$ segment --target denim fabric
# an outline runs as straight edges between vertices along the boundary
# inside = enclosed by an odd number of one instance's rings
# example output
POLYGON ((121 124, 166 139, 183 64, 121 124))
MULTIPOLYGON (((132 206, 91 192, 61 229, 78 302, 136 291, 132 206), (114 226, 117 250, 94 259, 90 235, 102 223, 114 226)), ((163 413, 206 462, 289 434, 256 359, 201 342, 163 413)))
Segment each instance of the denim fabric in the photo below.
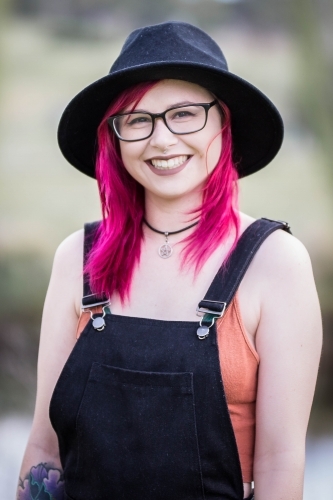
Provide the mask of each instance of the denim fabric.
MULTIPOLYGON (((243 484, 237 448, 227 406, 220 370, 215 326, 211 326, 209 336, 203 340, 197 339, 198 322, 167 321, 111 315, 105 315, 106 327, 101 331, 94 330, 91 320, 86 326, 68 359, 57 383, 50 403, 50 418, 58 437, 61 462, 64 472, 66 497, 73 500, 243 500, 243 484)), ((215 293, 209 300, 221 300, 226 292, 223 282, 232 287, 235 280, 228 281, 243 253, 236 250, 235 256, 222 276, 218 274, 209 290, 215 293)), ((254 244, 252 233, 264 227, 255 243, 258 249, 258 240, 271 232, 271 226, 259 220, 238 244, 249 253, 254 244)), ((244 274, 244 265, 239 268, 244 274)))
POLYGON ((75 500, 107 500, 111 498, 129 500, 212 499, 243 500, 242 480, 237 450, 223 389, 214 327, 206 340, 198 341, 196 333, 198 322, 164 321, 106 315, 106 329, 98 333, 89 323, 81 335, 66 364, 53 394, 50 411, 51 420, 58 437, 67 495, 75 500))

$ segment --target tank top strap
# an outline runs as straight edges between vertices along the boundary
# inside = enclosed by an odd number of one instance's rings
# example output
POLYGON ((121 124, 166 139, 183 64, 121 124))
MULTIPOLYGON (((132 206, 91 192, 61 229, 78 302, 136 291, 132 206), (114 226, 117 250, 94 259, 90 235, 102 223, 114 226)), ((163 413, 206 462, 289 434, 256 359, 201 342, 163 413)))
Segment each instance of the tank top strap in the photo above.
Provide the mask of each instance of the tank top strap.
POLYGON ((279 229, 283 229, 291 234, 289 223, 282 221, 276 221, 269 219, 263 218, 255 221, 246 229, 239 239, 235 248, 228 260, 219 270, 211 284, 204 298, 199 304, 197 310, 199 314, 211 314, 221 316, 232 300, 245 274, 257 251, 268 236, 275 231, 279 229))
MULTIPOLYGON (((89 280, 89 276, 86 274, 84 274, 83 281, 83 288, 82 309, 90 308, 98 306, 103 305, 109 302, 108 297, 104 294, 99 295, 92 293, 89 280)), ((83 257, 84 269, 96 237, 98 229, 101 223, 99 220, 95 222, 87 223, 84 226, 84 245, 83 249, 84 253, 83 257)))

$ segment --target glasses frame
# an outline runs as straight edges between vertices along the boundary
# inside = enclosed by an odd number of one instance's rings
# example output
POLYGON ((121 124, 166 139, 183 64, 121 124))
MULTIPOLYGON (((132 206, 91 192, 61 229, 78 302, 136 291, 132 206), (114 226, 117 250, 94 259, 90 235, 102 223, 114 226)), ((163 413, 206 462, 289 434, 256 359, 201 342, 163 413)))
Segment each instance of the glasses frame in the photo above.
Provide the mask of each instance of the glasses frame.
POLYGON ((138 111, 129 112, 110 116, 107 119, 108 124, 119 139, 125 142, 136 142, 147 139, 152 136, 155 128, 155 123, 156 119, 161 118, 168 130, 177 135, 186 135, 190 134, 195 133, 203 129, 206 125, 208 117, 208 113, 209 109, 218 103, 217 99, 209 103, 198 103, 186 104, 182 106, 174 106, 168 109, 161 113, 153 113, 138 111), (205 120, 204 124, 200 129, 190 132, 174 132, 169 126, 166 120, 166 115, 170 110, 181 108, 191 107, 194 106, 200 106, 204 108, 205 112, 205 120), (145 114, 150 116, 152 120, 152 129, 149 135, 139 139, 131 139, 131 140, 122 138, 118 133, 114 124, 116 118, 130 115, 134 114, 145 114))

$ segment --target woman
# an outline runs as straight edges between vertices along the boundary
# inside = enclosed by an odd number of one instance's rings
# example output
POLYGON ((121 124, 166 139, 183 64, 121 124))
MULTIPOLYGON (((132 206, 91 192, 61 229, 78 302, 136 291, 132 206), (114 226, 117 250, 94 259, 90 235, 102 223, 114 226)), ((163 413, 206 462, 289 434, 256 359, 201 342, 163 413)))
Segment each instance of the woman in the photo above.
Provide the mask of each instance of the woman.
POLYGON ((186 23, 171 22, 139 29, 130 35, 109 74, 82 91, 67 107, 59 127, 59 144, 65 156, 76 168, 98 180, 104 218, 102 223, 90 224, 64 241, 57 251, 44 311, 39 356, 37 401, 33 426, 22 466, 18 498, 47 498, 83 500, 240 499, 253 497, 252 484, 254 480, 256 500, 300 500, 302 496, 305 436, 315 384, 321 345, 320 312, 308 254, 301 243, 290 235, 287 223, 253 219, 237 210, 237 178, 255 172, 269 163, 282 145, 283 123, 275 107, 260 91, 228 71, 224 56, 214 41, 204 32, 186 23), (85 280, 82 300, 82 248, 85 256, 85 280))

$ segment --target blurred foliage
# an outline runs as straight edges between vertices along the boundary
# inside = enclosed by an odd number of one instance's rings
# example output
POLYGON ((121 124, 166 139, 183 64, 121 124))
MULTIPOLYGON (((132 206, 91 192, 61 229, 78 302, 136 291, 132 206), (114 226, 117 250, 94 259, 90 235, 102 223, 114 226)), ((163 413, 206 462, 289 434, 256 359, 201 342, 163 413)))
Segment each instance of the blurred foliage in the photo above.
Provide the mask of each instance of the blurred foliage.
POLYGON ((5 22, 8 10, 8 4, 10 0, 0 0, 0 89, 1 87, 1 82, 2 64, 3 56, 2 52, 1 33, 3 32, 2 28, 5 22))
POLYGON ((13 320, 19 311, 20 316, 30 321, 40 317, 43 303, 46 291, 46 286, 48 278, 50 265, 45 256, 41 257, 35 253, 23 253, 19 252, 7 254, 3 252, 0 258, 0 317, 7 321, 13 320))
POLYGON ((34 254, 13 253, 9 254, 2 254, 0 258, 0 394, 1 400, 0 411, 25 409, 32 410, 34 401, 36 382, 36 366, 41 313, 45 295, 50 265, 45 258, 34 254))
POLYGON ((201 26, 206 26, 210 27, 232 22, 248 24, 254 27, 265 30, 278 29, 294 29, 294 22, 293 9, 299 19, 305 18, 308 7, 313 7, 320 15, 322 19, 327 19, 327 15, 331 15, 332 5, 331 0, 183 0, 166 0, 159 2, 152 0, 61 0, 56 1, 50 0, 9 0, 12 12, 23 15, 79 19, 96 19, 105 16, 126 20, 133 26, 140 26, 163 21, 169 19, 180 19, 192 21, 201 26))
POLYGON ((299 90, 298 97, 301 116, 309 130, 312 130, 320 141, 325 155, 327 170, 333 183, 332 165, 333 149, 333 94, 332 90, 333 72, 333 34, 331 30, 333 23, 333 2, 306 0, 294 0, 290 2, 291 8, 290 24, 298 41, 298 47, 300 56, 299 81, 299 90))

